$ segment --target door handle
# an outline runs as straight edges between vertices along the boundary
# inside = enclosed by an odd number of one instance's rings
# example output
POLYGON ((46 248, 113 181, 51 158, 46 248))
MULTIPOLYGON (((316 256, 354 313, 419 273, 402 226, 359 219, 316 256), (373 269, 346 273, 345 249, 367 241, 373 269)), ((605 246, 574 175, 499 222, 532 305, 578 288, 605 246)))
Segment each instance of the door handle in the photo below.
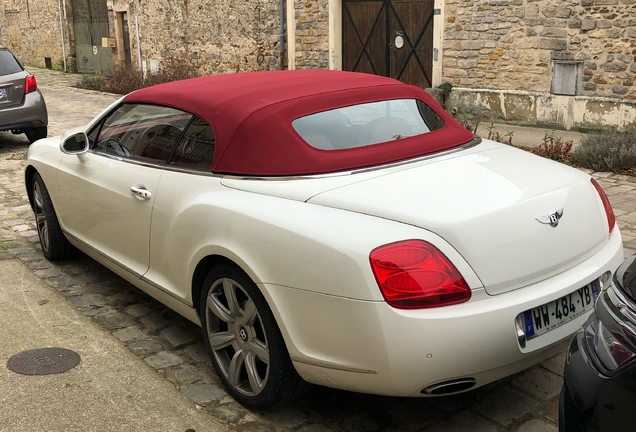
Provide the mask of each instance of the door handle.
POLYGON ((141 186, 132 186, 130 189, 133 194, 139 199, 150 199, 152 195, 145 187, 141 186))

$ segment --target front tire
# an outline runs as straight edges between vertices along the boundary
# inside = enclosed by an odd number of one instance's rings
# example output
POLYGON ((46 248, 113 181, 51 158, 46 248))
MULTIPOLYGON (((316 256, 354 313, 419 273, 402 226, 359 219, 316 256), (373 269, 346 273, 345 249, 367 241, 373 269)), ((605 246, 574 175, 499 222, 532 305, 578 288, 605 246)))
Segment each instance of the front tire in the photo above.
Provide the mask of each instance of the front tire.
POLYGON ((28 129, 24 132, 27 138, 31 144, 40 139, 46 138, 48 133, 46 125, 41 127, 36 127, 28 129))
POLYGON ((61 229, 51 200, 47 189, 39 173, 34 173, 32 184, 33 208, 35 214, 37 231, 40 239, 40 243, 43 254, 50 261, 65 259, 70 257, 72 252, 72 246, 68 241, 61 229))
POLYGON ((297 373, 292 364, 285 343, 271 311, 259 289, 243 271, 233 265, 224 263, 217 266, 206 277, 201 295, 200 310, 204 341, 210 355, 215 370, 228 391, 240 404, 252 409, 270 409, 288 402, 302 393, 307 385, 297 373))

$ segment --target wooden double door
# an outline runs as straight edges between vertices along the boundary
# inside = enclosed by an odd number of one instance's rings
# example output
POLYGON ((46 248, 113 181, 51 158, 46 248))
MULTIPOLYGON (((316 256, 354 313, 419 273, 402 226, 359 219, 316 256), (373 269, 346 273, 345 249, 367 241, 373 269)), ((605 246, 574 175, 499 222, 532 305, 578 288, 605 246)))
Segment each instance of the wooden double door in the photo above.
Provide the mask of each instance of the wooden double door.
POLYGON ((108 12, 106 0, 72 0, 73 19, 75 39, 75 46, 78 72, 87 73, 103 74, 113 70, 113 56, 111 48, 106 48, 102 46, 102 38, 106 38, 110 37, 108 12))
POLYGON ((434 0, 343 0, 342 20, 343 24, 343 70, 371 73, 390 77, 425 88, 432 87, 433 35, 434 0))

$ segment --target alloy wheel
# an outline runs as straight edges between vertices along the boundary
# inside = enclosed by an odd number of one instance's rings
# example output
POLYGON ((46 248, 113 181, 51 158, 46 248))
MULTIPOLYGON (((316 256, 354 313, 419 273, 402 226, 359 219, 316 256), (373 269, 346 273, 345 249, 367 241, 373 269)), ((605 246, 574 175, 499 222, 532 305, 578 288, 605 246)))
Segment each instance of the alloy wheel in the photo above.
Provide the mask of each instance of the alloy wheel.
POLYGON ((236 391, 245 396, 251 397, 260 394, 266 385, 269 374, 270 359, 266 333, 255 303, 240 284, 229 278, 220 278, 213 283, 206 298, 206 329, 209 339, 209 343, 215 360, 226 380, 236 391))
POLYGON ((44 202, 40 186, 38 182, 34 182, 34 195, 35 213, 37 230, 40 238, 42 249, 47 252, 49 248, 49 231, 47 219, 46 214, 44 207, 44 202))

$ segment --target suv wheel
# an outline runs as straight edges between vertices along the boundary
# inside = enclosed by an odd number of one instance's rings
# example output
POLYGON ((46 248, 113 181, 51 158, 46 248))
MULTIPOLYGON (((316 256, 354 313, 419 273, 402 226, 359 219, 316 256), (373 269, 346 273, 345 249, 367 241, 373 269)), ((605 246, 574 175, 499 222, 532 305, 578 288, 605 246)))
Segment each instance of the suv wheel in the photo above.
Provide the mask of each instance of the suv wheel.
POLYGON ((26 136, 30 143, 34 143, 36 141, 40 139, 46 138, 48 133, 46 125, 41 127, 36 127, 29 129, 28 128, 25 132, 26 136))

